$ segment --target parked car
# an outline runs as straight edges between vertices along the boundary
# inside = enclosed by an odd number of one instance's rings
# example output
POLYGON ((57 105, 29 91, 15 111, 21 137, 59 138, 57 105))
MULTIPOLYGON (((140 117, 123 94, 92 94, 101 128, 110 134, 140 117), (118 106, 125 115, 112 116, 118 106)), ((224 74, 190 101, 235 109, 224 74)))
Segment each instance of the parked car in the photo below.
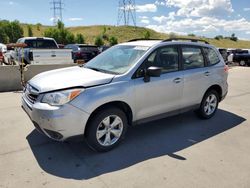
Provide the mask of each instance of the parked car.
POLYGON ((101 53, 105 51, 111 47, 112 46, 102 46, 100 47, 99 48, 99 52, 101 53))
POLYGON ((75 63, 79 60, 83 60, 85 63, 92 59, 99 54, 98 49, 98 47, 93 45, 81 44, 69 44, 64 47, 64 48, 68 49, 72 49, 73 59, 75 63))
POLYGON ((37 129, 43 134, 54 140, 63 141, 74 136, 83 135, 91 148, 98 151, 108 151, 118 145, 124 137, 129 126, 185 112, 191 110, 195 110, 199 116, 204 119, 208 119, 213 117, 217 111, 218 105, 225 97, 228 91, 227 76, 228 78, 228 69, 222 57, 216 48, 208 44, 202 43, 192 39, 193 42, 176 41, 168 40, 151 40, 137 41, 120 44, 113 47, 102 53, 83 66, 60 69, 43 73, 36 76, 27 83, 22 99, 22 106, 29 116, 37 129))
POLYGON ((24 63, 27 64, 68 64, 73 63, 72 55, 70 49, 59 49, 59 47, 55 40, 51 38, 41 37, 43 38, 37 37, 26 37, 18 40, 17 43, 23 43, 27 45, 24 49, 20 48, 15 48, 16 56, 16 57, 19 62, 23 59, 24 63))
POLYGON ((226 64, 227 64, 228 60, 228 56, 227 49, 222 48, 218 48, 218 50, 222 56, 226 64))
POLYGON ((0 65, 4 63, 5 62, 4 59, 5 54, 7 51, 7 46, 1 43, 0 44, 0 65))
POLYGON ((229 53, 231 53, 228 57, 229 62, 233 62, 237 63, 241 66, 249 66, 250 64, 250 54, 248 49, 236 49, 234 50, 233 50, 229 53))

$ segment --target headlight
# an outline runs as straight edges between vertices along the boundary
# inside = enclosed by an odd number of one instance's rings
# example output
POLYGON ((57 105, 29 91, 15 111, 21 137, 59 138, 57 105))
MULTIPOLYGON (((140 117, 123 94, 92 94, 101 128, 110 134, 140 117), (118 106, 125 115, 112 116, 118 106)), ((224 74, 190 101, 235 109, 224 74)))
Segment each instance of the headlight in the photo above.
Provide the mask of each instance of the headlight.
POLYGON ((69 102, 75 98, 79 95, 81 95, 79 94, 85 90, 83 89, 74 89, 70 90, 67 90, 61 91, 50 93, 45 94, 43 97, 41 102, 49 104, 53 106, 58 106, 63 105, 69 102))

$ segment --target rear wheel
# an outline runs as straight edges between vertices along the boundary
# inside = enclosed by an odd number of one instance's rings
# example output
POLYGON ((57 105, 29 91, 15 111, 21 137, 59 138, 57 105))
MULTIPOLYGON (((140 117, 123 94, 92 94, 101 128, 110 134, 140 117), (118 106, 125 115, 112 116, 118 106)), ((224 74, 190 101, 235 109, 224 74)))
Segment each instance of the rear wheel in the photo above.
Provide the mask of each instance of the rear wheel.
POLYGON ((246 66, 246 62, 243 60, 242 59, 239 63, 240 66, 246 66))
POLYGON ((219 99, 218 93, 214 90, 210 90, 205 94, 198 110, 198 116, 203 119, 209 119, 214 116, 216 112, 218 107, 219 99))
POLYGON ((87 128, 86 137, 87 142, 90 147, 96 151, 103 152, 108 151, 112 149, 119 144, 124 137, 126 132, 127 128, 128 125, 126 116, 124 112, 118 108, 106 108, 106 109, 99 111, 90 121, 87 128))

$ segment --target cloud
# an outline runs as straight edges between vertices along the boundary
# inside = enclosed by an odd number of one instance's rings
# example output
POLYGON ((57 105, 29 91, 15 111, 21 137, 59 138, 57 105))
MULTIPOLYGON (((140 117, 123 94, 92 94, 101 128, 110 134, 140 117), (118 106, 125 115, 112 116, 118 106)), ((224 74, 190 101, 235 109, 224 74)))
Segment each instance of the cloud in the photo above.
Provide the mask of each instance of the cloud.
POLYGON ((250 8, 245 8, 242 10, 246 11, 250 11, 250 8))
POLYGON ((157 12, 157 6, 154 4, 145 4, 143 5, 136 5, 136 12, 141 12, 139 13, 148 12, 157 12))
POLYGON ((67 20, 72 21, 82 21, 83 19, 84 18, 76 17, 74 18, 70 18, 67 20))
POLYGON ((19 4, 13 1, 9 1, 8 4, 8 5, 13 6, 13 5, 17 5, 19 4))
POLYGON ((157 5, 163 5, 169 7, 174 7, 178 9, 176 14, 179 16, 186 17, 198 17, 209 16, 214 17, 221 16, 225 16, 225 14, 229 14, 233 12, 232 4, 230 0, 184 0, 162 0, 160 1, 158 0, 154 3, 157 5))
POLYGON ((145 24, 149 24, 150 22, 150 21, 146 19, 142 19, 140 22, 145 24))
POLYGON ((148 17, 146 16, 139 16, 140 19, 148 19, 148 17))
POLYGON ((160 24, 167 21, 171 20, 175 20, 175 12, 171 12, 167 15, 169 16, 154 16, 152 19, 160 24))
POLYGON ((244 18, 242 18, 231 20, 222 19, 211 17, 202 17, 200 18, 186 18, 179 20, 167 20, 162 22, 162 24, 158 25, 148 25, 147 27, 155 30, 159 32, 168 33, 173 32, 178 33, 202 33, 206 34, 211 33, 217 33, 215 32, 221 33, 222 30, 228 32, 246 32, 250 31, 250 21, 248 21, 244 18))

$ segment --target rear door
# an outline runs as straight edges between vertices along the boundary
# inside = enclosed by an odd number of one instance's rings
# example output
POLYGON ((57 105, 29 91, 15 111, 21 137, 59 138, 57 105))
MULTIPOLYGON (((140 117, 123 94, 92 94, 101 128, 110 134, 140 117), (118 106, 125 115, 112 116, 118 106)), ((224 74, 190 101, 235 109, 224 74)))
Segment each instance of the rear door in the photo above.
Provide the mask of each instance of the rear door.
POLYGON ((178 46, 166 46, 158 49, 151 54, 136 72, 134 80, 135 96, 136 120, 139 120, 154 116, 160 115, 165 113, 179 109, 182 95, 183 83, 183 77, 181 72, 179 72, 179 50, 178 46), (149 82, 145 82, 144 79, 143 72, 150 66, 162 67, 162 75, 159 77, 151 77, 149 82))
POLYGON ((182 108, 190 107, 195 105, 199 105, 202 99, 204 94, 208 88, 209 86, 209 78, 211 74, 208 70, 206 66, 206 60, 203 53, 202 48, 197 46, 191 46, 186 45, 188 46, 182 46, 181 48, 182 64, 184 80, 183 94, 182 103, 182 108))

